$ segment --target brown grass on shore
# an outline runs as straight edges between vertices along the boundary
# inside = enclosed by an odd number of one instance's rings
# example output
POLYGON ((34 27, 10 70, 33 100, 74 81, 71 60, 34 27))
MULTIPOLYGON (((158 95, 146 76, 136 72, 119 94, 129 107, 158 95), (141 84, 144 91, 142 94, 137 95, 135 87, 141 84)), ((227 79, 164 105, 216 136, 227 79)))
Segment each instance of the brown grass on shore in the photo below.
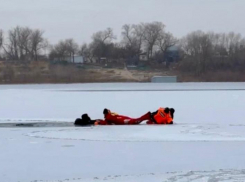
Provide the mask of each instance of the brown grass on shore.
POLYGON ((152 76, 164 76, 177 75, 180 82, 240 82, 245 81, 245 75, 243 72, 225 71, 208 72, 204 74, 198 76, 193 73, 182 73, 178 71, 174 70, 146 70, 137 70, 117 69, 111 68, 109 69, 100 67, 87 69, 70 64, 69 65, 51 64, 45 61, 24 63, 4 63, 0 61, 0 84, 6 84, 39 83, 78 83, 101 82, 150 82, 152 76))

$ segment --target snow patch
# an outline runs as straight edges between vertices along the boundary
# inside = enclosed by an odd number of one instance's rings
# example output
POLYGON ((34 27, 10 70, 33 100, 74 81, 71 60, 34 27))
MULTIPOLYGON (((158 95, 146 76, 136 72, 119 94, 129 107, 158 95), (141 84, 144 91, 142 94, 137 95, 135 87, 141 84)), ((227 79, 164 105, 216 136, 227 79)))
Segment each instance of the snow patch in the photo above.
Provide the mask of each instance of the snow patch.
POLYGON ((34 137, 39 138, 58 139, 65 140, 76 140, 99 141, 112 141, 133 142, 183 142, 187 141, 191 142, 200 141, 245 141, 245 134, 242 128, 234 129, 233 127, 220 125, 196 124, 176 124, 172 125, 149 125, 127 126, 105 126, 83 127, 76 128, 70 129, 56 129, 52 130, 36 131, 31 133, 27 133, 26 136, 34 137))

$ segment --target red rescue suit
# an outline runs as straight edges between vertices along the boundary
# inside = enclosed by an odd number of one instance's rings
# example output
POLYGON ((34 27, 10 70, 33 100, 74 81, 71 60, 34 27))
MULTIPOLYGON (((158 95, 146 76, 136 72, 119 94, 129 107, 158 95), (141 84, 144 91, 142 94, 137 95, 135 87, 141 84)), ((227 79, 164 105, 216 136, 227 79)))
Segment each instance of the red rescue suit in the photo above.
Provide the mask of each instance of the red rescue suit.
POLYGON ((127 116, 120 115, 116 115, 111 113, 107 113, 106 115, 105 113, 105 120, 108 124, 123 125, 133 125, 138 124, 145 120, 150 120, 150 113, 146 113, 146 114, 138 118, 131 118, 127 116))
POLYGON ((170 114, 170 112, 166 113, 164 108, 159 108, 156 113, 153 117, 153 118, 155 122, 151 121, 148 121, 147 124, 173 124, 173 119, 170 114))

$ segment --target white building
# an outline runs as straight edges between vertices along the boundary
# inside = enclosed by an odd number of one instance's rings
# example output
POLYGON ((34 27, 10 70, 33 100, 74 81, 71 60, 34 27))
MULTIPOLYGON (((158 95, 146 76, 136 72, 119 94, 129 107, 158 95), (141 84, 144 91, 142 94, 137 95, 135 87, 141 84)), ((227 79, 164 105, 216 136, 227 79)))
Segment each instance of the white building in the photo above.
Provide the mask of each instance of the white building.
POLYGON ((82 56, 77 55, 73 56, 68 56, 61 58, 55 58, 54 61, 65 61, 70 63, 79 64, 83 64, 84 62, 84 57, 82 56))
POLYGON ((173 83, 177 82, 177 76, 154 76, 151 78, 151 82, 156 83, 173 83))
POLYGON ((142 61, 148 61, 147 53, 143 53, 139 55, 139 60, 142 61))
POLYGON ((71 56, 67 57, 64 59, 68 62, 76 64, 83 64, 84 63, 84 59, 83 56, 76 56, 72 57, 74 56, 69 57, 71 56))

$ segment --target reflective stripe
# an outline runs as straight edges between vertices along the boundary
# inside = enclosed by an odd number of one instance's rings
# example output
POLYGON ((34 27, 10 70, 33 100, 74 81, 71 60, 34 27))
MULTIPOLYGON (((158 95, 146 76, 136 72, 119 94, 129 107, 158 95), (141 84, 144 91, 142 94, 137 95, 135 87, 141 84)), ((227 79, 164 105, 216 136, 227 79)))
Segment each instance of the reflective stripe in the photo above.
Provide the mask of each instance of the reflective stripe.
POLYGON ((124 122, 124 124, 128 124, 130 120, 131 119, 125 119, 124 122))
POLYGON ((160 110, 159 113, 162 117, 166 117, 165 116, 160 110))
POLYGON ((159 108, 157 113, 154 117, 155 121, 159 124, 164 124, 168 123, 168 115, 170 115, 164 112, 165 109, 163 108, 159 108))

